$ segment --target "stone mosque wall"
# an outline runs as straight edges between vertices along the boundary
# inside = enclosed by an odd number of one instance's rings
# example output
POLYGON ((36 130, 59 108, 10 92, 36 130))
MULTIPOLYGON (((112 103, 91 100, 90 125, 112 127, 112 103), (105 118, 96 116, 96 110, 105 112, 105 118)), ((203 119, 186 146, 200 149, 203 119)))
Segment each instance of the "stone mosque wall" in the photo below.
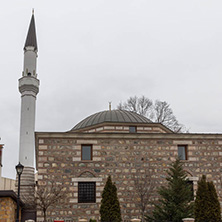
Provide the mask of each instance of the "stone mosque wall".
MULTIPOLYGON (((183 163, 189 179, 193 183, 194 193, 197 187, 197 181, 204 173, 207 177, 207 179, 213 181, 216 187, 219 197, 222 195, 222 182, 221 178, 222 170, 222 135, 206 134, 159 134, 128 134, 114 133, 110 134, 88 133, 75 133, 36 133, 36 145, 38 176, 38 184, 41 186, 47 186, 49 182, 54 182, 58 184, 63 184, 68 193, 67 197, 55 208, 49 210, 48 215, 50 219, 69 219, 75 221, 83 217, 88 219, 93 218, 99 219, 99 210, 101 199, 101 195, 108 175, 110 174, 117 187, 123 220, 127 220, 139 217, 138 198, 135 193, 134 180, 135 176, 141 176, 150 172, 156 187, 165 184, 166 172, 171 162, 175 160, 178 156, 178 147, 182 146, 185 150, 183 163), (94 203, 79 203, 78 188, 80 182, 95 182, 95 194, 96 198, 94 203), (91 145, 92 149, 92 160, 82 160, 82 145, 91 145)), ((36 213, 40 221, 42 217, 41 212, 36 213)), ((153 195, 153 200, 157 197, 153 195)))

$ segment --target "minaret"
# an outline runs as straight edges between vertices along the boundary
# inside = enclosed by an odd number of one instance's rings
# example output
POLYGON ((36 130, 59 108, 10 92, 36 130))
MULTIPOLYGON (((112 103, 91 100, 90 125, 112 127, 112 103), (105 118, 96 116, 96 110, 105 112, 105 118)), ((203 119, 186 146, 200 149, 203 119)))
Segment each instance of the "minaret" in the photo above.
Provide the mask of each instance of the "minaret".
POLYGON ((35 143, 35 139, 34 135, 35 127, 35 112, 36 96, 39 91, 39 81, 37 78, 36 66, 37 54, 37 43, 36 36, 34 15, 34 11, 33 11, 29 28, 26 40, 24 47, 24 66, 22 74, 22 78, 19 79, 19 91, 21 94, 21 108, 20 131, 19 159, 19 162, 24 165, 24 169, 21 178, 21 198, 28 196, 33 193, 34 186, 35 182, 34 175, 34 165, 35 143))

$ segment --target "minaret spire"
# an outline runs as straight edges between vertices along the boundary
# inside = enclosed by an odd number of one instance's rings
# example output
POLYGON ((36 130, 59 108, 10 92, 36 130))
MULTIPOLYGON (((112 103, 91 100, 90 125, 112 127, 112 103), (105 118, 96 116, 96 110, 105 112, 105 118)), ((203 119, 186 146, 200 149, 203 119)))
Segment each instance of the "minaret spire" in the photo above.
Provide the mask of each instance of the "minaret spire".
POLYGON ((26 40, 24 47, 24 50, 26 50, 26 47, 30 46, 34 47, 35 52, 36 51, 38 50, 37 45, 36 31, 35 26, 34 11, 34 10, 33 8, 32 15, 30 23, 28 32, 26 40))
POLYGON ((28 31, 24 47, 24 63, 23 76, 28 76, 37 77, 36 70, 37 52, 38 51, 36 34, 34 13, 32 15, 28 31))

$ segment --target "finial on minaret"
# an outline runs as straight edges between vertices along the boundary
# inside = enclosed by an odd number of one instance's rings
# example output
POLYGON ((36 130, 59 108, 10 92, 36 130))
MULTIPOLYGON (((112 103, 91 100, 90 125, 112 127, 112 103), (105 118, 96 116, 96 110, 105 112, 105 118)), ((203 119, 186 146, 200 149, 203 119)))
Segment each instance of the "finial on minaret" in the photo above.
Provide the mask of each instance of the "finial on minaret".
POLYGON ((111 111, 111 103, 113 102, 109 102, 109 111, 111 111))
POLYGON ((34 7, 32 10, 32 15, 34 15, 34 7))

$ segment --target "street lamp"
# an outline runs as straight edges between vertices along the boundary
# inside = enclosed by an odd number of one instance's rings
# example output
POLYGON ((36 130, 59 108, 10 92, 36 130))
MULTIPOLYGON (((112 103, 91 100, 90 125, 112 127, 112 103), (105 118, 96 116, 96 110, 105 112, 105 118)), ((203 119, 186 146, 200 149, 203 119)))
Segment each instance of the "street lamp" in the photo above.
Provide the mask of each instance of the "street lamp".
POLYGON ((18 187, 17 202, 17 213, 16 222, 19 222, 19 210, 20 196, 20 178, 23 171, 24 166, 19 162, 19 163, 16 167, 15 166, 18 177, 18 187))

